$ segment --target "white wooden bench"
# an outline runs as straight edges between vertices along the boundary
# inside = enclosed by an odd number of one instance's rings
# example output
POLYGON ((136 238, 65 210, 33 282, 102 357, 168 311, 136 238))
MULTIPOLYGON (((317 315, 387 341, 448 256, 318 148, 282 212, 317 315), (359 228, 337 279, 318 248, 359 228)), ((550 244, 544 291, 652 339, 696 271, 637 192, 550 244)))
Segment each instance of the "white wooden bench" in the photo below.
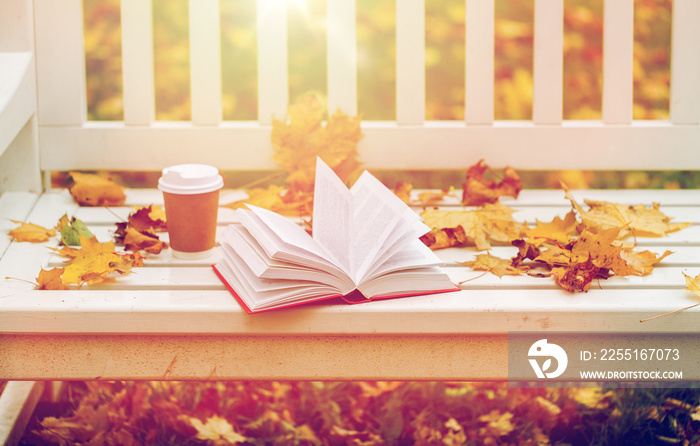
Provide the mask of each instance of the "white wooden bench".
MULTIPOLYGON (((119 379, 296 379, 501 380, 507 377, 507 335, 508 331, 664 332, 700 334, 697 308, 640 325, 640 319, 684 307, 698 301, 686 290, 681 271, 696 275, 700 266, 700 191, 578 191, 575 196, 634 204, 659 202, 667 216, 696 224, 667 238, 638 241, 656 250, 675 250, 649 277, 611 278, 586 294, 572 295, 541 279, 486 276, 464 284, 461 292, 349 306, 312 306, 251 316, 244 312, 217 279, 207 263, 172 260, 169 251, 148 258, 145 267, 113 284, 70 291, 35 291, 30 284, 4 280, 0 289, 0 379, 22 380, 119 379)), ((100 239, 107 240, 116 217, 103 208, 79 208, 65 191, 48 190, 49 171, 78 169, 155 170, 182 162, 210 163, 224 170, 275 169, 270 138, 272 117, 283 117, 288 104, 285 1, 258 0, 258 39, 258 122, 222 122, 217 1, 191 1, 190 13, 192 122, 155 122, 152 54, 151 1, 122 0, 124 122, 90 122, 86 118, 82 15, 80 0, 5 0, 0 18, 0 211, 2 232, 14 227, 7 218, 51 226, 64 212, 84 220, 100 239)), ((597 121, 562 121, 562 0, 535 1, 534 107, 532 121, 493 121, 493 0, 466 0, 467 19, 464 122, 425 122, 424 0, 397 1, 397 119, 392 122, 363 122, 360 157, 367 169, 425 169, 466 168, 482 157, 493 167, 511 166, 517 169, 700 170, 700 4, 695 0, 674 1, 670 121, 632 121, 632 0, 605 3, 603 120, 597 121)), ((345 41, 355 39, 354 1, 328 3, 328 107, 357 114, 356 53, 345 41)), ((11 243, 7 237, 0 237, 0 277, 34 278, 40 267, 59 262, 43 244, 11 243)), ((570 208, 561 191, 524 191, 519 199, 504 201, 519 211, 514 217, 531 222, 565 214, 570 208)), ((439 252, 456 283, 475 274, 454 262, 473 257, 474 251, 453 249, 439 252)), ((128 190, 126 205, 161 203, 157 190, 128 190)), ((224 208, 219 215, 221 228, 232 218, 224 208)), ((115 211, 124 216, 130 211, 125 206, 115 211)), ((493 250, 507 256, 508 247, 493 250)))

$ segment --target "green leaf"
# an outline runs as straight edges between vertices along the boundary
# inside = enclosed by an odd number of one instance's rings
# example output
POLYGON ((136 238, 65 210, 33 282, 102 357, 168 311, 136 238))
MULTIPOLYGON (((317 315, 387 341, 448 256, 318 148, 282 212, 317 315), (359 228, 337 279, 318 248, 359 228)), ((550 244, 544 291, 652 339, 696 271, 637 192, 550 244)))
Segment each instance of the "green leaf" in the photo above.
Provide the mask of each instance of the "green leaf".
POLYGON ((64 226, 61 230, 61 242, 67 246, 80 246, 80 235, 81 235, 87 238, 92 238, 93 234, 82 221, 73 217, 69 225, 64 226))

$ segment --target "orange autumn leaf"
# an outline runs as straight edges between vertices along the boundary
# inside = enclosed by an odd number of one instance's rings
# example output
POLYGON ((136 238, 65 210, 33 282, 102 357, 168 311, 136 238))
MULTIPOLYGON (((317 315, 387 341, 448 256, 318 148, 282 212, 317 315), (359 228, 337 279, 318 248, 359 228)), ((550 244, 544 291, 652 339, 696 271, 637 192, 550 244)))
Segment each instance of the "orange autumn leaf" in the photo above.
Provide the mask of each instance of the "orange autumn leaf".
POLYGON ((516 171, 509 167, 505 167, 503 179, 498 182, 494 180, 485 180, 484 175, 488 168, 483 159, 478 162, 467 170, 465 183, 463 183, 463 191, 462 204, 466 206, 480 206, 487 203, 494 203, 502 196, 510 196, 516 199, 522 189, 522 183, 516 171))
POLYGON ((410 205, 411 201, 411 193, 413 189, 413 185, 409 182, 403 181, 399 181, 396 185, 395 189, 393 190, 394 194, 398 197, 405 203, 410 205))
POLYGON ((106 178, 93 174, 87 174, 76 172, 70 172, 69 179, 72 181, 69 186, 69 190, 76 202, 83 206, 119 206, 123 204, 126 198, 123 187, 106 178))
POLYGON ((45 270, 42 268, 36 280, 38 285, 38 290, 69 290, 63 283, 61 277, 64 272, 64 268, 53 268, 49 270, 45 270))
POLYGON ((56 233, 55 228, 48 229, 38 225, 14 220, 10 220, 14 223, 22 225, 8 232, 8 235, 18 242, 23 242, 40 243, 48 241, 50 237, 53 237, 56 233))

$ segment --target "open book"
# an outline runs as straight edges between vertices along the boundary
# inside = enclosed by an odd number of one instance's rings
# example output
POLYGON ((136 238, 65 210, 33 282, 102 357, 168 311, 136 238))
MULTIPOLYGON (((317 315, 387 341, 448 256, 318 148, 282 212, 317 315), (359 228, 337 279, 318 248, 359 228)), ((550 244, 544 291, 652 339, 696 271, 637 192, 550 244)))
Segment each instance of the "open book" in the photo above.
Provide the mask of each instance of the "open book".
POLYGON ((250 205, 236 211, 240 222, 229 225, 223 232, 220 241, 223 258, 213 269, 248 313, 252 313, 337 297, 344 297, 346 301, 353 303, 370 300, 452 291, 459 289, 439 267, 441 260, 418 239, 430 229, 420 221, 420 217, 366 170, 350 190, 319 157, 316 168, 313 217, 313 237, 294 222, 274 212, 250 205))

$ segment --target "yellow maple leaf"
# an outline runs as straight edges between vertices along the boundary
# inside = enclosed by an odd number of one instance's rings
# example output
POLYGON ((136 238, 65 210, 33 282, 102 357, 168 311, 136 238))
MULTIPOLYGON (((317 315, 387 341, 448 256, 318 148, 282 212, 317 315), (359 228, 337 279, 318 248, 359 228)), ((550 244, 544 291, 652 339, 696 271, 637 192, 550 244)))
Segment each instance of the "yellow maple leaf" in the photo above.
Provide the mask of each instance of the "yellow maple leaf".
POLYGON ((38 225, 14 220, 10 220, 14 223, 22 225, 8 232, 8 235, 17 241, 22 242, 42 243, 47 241, 56 234, 55 228, 48 229, 38 225))
POLYGON ((234 431, 233 426, 224 418, 218 416, 208 417, 205 423, 194 417, 189 418, 190 423, 197 431, 196 438, 201 440, 210 441, 220 445, 230 445, 245 442, 247 438, 234 431))
POLYGON ((112 273, 125 274, 130 273, 133 266, 139 266, 140 256, 120 254, 116 253, 114 244, 110 241, 101 244, 95 237, 87 238, 81 235, 81 249, 64 248, 58 253, 70 258, 69 262, 65 269, 62 278, 63 284, 94 284, 109 280, 112 273))
POLYGON ((123 204, 126 198, 123 187, 106 178, 93 174, 87 174, 76 172, 70 172, 69 179, 72 181, 69 186, 69 190, 76 202, 83 206, 119 206, 123 204))
POLYGON ((526 228, 525 233, 526 237, 534 239, 540 238, 553 240, 557 242, 567 244, 575 233, 578 223, 575 211, 571 211, 562 219, 557 215, 550 223, 544 223, 536 220, 536 226, 533 228, 526 228))
POLYGON ((491 272, 499 277, 499 278, 505 275, 520 275, 524 272, 518 268, 512 266, 511 261, 494 256, 490 254, 479 254, 474 261, 464 262, 459 262, 462 264, 475 270, 491 272))
POLYGON ((639 205, 634 206, 601 201, 584 200, 590 209, 586 212, 575 199, 571 191, 562 184, 565 190, 565 197, 571 201, 573 207, 579 214, 583 224, 594 230, 621 227, 625 228, 620 232, 619 238, 623 238, 629 235, 652 237, 660 237, 681 230, 692 223, 671 223, 671 218, 662 213, 659 209, 659 204, 655 203, 650 207, 639 205))
POLYGON ((285 121, 273 120, 271 139, 275 150, 273 158, 288 173, 287 182, 290 190, 312 192, 315 173, 316 158, 319 157, 338 174, 345 183, 359 173, 356 145, 362 136, 360 125, 360 117, 351 117, 337 110, 323 126, 324 104, 314 95, 307 95, 297 103, 289 106, 285 121))
POLYGON ((514 210, 500 203, 488 204, 474 210, 427 210, 422 212, 421 216, 426 224, 431 228, 431 232, 422 237, 423 242, 433 249, 470 244, 475 244, 478 250, 488 250, 491 246, 491 242, 508 243, 519 238, 523 225, 512 218, 514 210))

